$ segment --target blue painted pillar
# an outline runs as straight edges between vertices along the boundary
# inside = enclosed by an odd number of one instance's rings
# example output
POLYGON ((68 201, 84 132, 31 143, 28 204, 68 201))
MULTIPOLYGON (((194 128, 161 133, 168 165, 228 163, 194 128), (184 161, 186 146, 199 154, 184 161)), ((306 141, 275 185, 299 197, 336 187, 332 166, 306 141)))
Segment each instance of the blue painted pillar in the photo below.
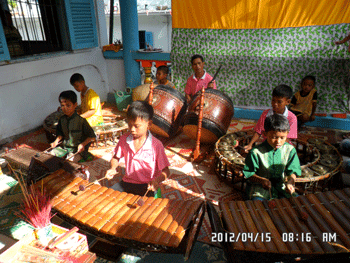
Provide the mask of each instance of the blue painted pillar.
POLYGON ((138 21, 137 4, 137 0, 119 0, 120 6, 120 11, 122 31, 123 46, 124 52, 123 50, 124 63, 125 75, 126 83, 127 87, 134 88, 141 84, 140 68, 139 63, 135 61, 132 57, 132 52, 139 49, 138 21))

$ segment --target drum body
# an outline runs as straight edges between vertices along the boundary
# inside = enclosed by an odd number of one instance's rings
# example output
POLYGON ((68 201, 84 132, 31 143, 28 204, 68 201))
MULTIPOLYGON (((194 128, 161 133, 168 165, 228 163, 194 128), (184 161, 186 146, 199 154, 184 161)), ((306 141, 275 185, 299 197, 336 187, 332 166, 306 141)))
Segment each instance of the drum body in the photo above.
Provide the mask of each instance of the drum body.
POLYGON ((153 96, 152 105, 154 109, 154 115, 152 121, 151 132, 167 138, 175 135, 180 125, 183 116, 184 116, 187 106, 185 97, 177 90, 163 85, 159 85, 154 88, 153 92, 153 96))
MULTIPOLYGON (((231 99, 221 91, 213 89, 206 89, 204 95, 203 115, 201 135, 201 143, 214 143, 221 137, 226 134, 232 119, 234 112, 234 107, 231 99)), ((198 120, 200 105, 200 98, 201 92, 198 92, 193 99, 189 107, 184 119, 184 126, 183 130, 186 135, 196 141, 197 135, 198 120)))

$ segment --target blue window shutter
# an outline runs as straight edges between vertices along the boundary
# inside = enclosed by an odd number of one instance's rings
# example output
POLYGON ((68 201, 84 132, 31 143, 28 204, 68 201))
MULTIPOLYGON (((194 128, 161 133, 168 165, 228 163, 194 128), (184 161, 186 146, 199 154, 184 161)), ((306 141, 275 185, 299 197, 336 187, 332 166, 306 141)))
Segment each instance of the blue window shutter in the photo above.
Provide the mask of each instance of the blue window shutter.
POLYGON ((2 24, 0 19, 0 61, 9 60, 11 59, 10 56, 8 49, 6 40, 2 24))
POLYGON ((95 13, 94 6, 94 0, 65 0, 65 5, 67 17, 68 27, 72 50, 81 49, 94 47, 98 46, 98 41, 97 34, 95 13))

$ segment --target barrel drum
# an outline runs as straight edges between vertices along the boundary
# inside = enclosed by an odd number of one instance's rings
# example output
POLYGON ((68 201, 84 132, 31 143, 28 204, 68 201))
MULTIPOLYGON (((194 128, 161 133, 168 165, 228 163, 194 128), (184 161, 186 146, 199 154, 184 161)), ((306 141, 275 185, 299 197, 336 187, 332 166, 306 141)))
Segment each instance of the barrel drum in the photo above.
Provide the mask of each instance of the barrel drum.
MULTIPOLYGON (((206 89, 204 95, 203 115, 201 135, 201 143, 214 143, 221 137, 226 134, 231 122, 234 112, 234 107, 231 99, 227 95, 222 92, 218 90, 212 89, 206 89)), ((196 140, 197 136, 198 119, 200 106, 200 98, 201 92, 198 92, 194 97, 189 107, 184 119, 184 125, 183 132, 189 137, 196 140)))
POLYGON ((152 121, 151 132, 166 138, 170 137, 175 135, 180 126, 182 118, 186 111, 187 106, 185 97, 178 91, 174 89, 163 85, 159 85, 154 88, 153 92, 153 96, 152 105, 154 109, 154 115, 152 121))

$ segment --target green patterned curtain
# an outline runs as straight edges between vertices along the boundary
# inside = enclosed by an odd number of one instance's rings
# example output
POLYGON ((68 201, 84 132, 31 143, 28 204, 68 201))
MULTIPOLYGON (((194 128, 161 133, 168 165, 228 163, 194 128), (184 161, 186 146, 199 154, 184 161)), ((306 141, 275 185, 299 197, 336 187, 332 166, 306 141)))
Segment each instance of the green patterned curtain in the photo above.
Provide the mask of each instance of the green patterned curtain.
POLYGON ((346 106, 350 97, 349 76, 349 61, 348 44, 336 46, 334 42, 342 39, 349 34, 350 24, 336 24, 338 25, 315 26, 309 26, 293 28, 266 29, 193 29, 173 28, 172 37, 172 51, 171 55, 172 63, 173 79, 177 89, 183 92, 188 77, 193 73, 190 62, 191 55, 200 54, 204 56, 207 70, 213 76, 220 63, 223 66, 217 78, 217 88, 232 97, 235 106, 263 108, 270 106, 272 89, 279 84, 286 84, 292 87, 295 93, 299 88, 301 79, 307 75, 314 75, 316 79, 316 86, 318 93, 318 101, 317 112, 345 112, 349 110, 346 106))

